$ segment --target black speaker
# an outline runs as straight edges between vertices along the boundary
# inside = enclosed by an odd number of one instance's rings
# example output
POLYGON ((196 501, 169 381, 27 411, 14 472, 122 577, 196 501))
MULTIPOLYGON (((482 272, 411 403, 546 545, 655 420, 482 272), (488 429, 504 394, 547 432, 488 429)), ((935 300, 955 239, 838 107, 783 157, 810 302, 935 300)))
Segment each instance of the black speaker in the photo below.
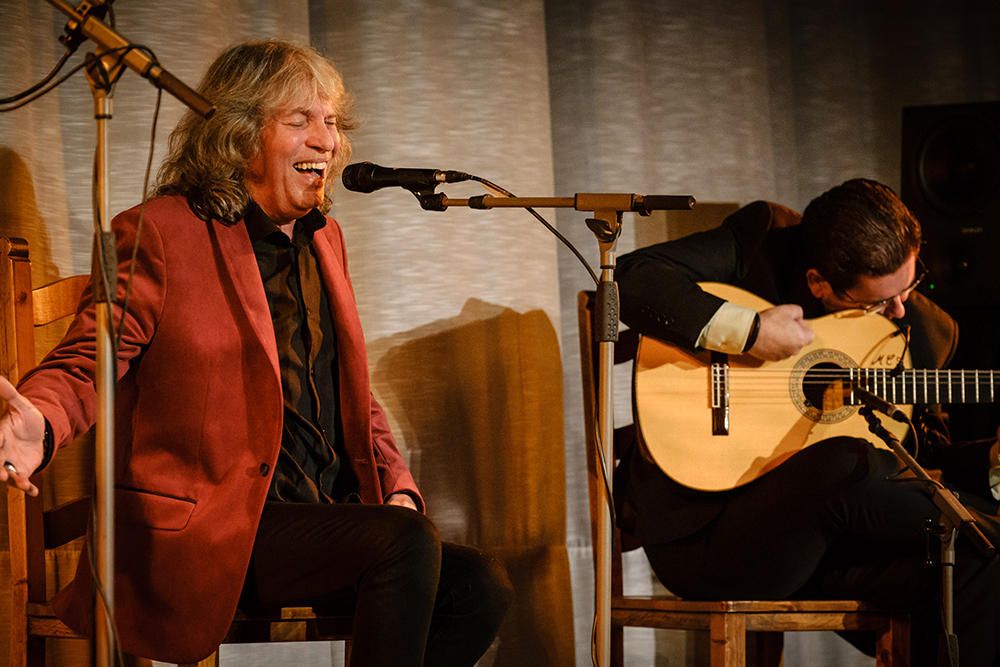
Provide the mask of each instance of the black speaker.
POLYGON ((926 243, 922 256, 930 271, 930 280, 924 289, 939 304, 947 308, 1000 306, 1000 102, 907 107, 902 112, 902 164, 901 197, 921 222, 926 243))
MULTIPOLYGON (((902 109, 902 164, 901 197, 921 222, 926 244, 921 254, 931 273, 920 289, 955 317, 960 331, 958 347, 951 368, 1000 369, 1000 179, 1000 102, 980 103, 911 107, 902 109)), ((954 441, 991 437, 1000 421, 1000 408, 995 404, 946 406, 951 415, 950 428, 954 441)))

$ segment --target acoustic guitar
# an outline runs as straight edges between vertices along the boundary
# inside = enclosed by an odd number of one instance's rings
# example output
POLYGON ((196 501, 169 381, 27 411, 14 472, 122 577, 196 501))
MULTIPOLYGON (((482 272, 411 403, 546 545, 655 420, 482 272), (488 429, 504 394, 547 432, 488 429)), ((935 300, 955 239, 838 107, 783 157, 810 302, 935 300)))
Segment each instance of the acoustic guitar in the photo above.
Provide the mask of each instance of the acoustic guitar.
MULTIPOLYGON (((675 481, 695 489, 715 491, 735 488, 763 476, 809 445, 834 436, 858 436, 884 447, 878 438, 871 436, 853 389, 857 385, 897 405, 908 415, 915 404, 993 402, 1000 382, 1000 370, 912 370, 905 337, 897 326, 882 316, 849 309, 808 321, 816 337, 794 357, 776 362, 761 361, 747 355, 728 355, 708 351, 695 353, 650 337, 641 337, 634 366, 633 387, 635 418, 640 439, 658 466, 675 481)), ((767 301, 734 286, 706 282, 700 287, 728 301, 760 311, 772 307, 767 301)), ((886 419, 882 423, 901 440, 908 426, 886 419)))

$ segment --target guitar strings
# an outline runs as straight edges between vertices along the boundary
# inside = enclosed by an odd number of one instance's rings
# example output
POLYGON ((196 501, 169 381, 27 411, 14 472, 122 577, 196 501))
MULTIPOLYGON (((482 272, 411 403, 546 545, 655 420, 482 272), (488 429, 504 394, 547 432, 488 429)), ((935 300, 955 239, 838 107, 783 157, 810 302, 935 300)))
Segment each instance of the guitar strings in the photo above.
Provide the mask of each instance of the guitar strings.
POLYGON ((863 383, 871 390, 895 402, 953 402, 970 403, 993 402, 999 378, 993 371, 952 369, 925 370, 905 369, 901 374, 892 374, 888 368, 841 368, 782 369, 766 368, 728 368, 728 390, 730 394, 739 393, 742 401, 755 403, 787 400, 789 384, 796 384, 806 391, 825 390, 839 383, 847 384, 839 390, 844 395, 845 405, 854 406, 853 402, 848 400, 851 382, 863 383))

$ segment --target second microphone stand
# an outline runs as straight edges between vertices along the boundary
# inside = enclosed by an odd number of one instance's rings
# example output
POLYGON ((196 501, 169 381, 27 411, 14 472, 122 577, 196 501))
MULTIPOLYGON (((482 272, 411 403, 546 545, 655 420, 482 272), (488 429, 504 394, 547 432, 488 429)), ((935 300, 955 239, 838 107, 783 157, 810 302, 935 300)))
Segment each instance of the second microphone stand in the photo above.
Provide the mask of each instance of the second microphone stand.
POLYGON ((959 501, 953 493, 936 480, 907 452, 898 439, 886 428, 875 414, 871 406, 866 405, 858 411, 866 419, 870 431, 886 443, 903 466, 911 471, 916 478, 926 483, 933 491, 932 500, 941 512, 939 519, 927 527, 929 532, 939 536, 941 543, 941 592, 944 627, 950 666, 955 667, 959 665, 958 641, 954 629, 954 571, 956 560, 955 545, 958 531, 963 530, 977 548, 985 555, 990 555, 996 550, 979 528, 974 517, 959 501))
POLYGON ((612 496, 612 472, 614 468, 613 433, 613 394, 614 344, 618 340, 619 314, 618 292, 614 277, 616 244, 621 232, 622 214, 631 211, 647 217, 653 210, 690 210, 696 203, 690 195, 655 195, 578 193, 572 197, 546 197, 526 198, 483 195, 464 199, 451 199, 442 193, 435 194, 432 190, 414 192, 423 209, 443 211, 452 206, 464 206, 476 209, 508 208, 569 208, 594 214, 585 221, 597 240, 600 252, 600 277, 597 285, 593 325, 594 341, 598 346, 598 425, 600 449, 605 480, 607 511, 601 512, 595 530, 596 542, 593 546, 595 562, 595 628, 597 665, 610 665, 610 619, 612 541, 613 527, 611 518, 612 496))

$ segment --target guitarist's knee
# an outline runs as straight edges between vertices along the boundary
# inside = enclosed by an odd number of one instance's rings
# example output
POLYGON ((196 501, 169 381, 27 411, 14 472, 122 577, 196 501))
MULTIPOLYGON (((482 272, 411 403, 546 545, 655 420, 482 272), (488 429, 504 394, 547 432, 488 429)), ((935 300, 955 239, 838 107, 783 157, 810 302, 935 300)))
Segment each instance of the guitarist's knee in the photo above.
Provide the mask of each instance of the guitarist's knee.
POLYGON ((816 443, 799 454, 794 458, 803 460, 799 464, 809 469, 804 473, 814 475, 816 480, 839 485, 862 481, 876 468, 882 467, 880 454, 885 453, 875 447, 865 439, 848 436, 837 436, 816 443))

